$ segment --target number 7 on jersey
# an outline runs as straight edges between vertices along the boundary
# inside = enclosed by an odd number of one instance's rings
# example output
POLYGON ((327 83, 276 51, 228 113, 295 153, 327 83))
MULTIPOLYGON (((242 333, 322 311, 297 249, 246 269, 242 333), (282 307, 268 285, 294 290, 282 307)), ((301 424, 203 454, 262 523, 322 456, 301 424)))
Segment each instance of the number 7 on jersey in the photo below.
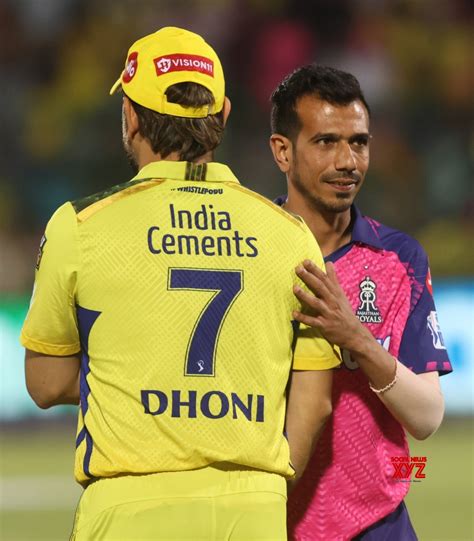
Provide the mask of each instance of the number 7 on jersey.
POLYGON ((185 376, 215 376, 215 359, 219 335, 226 316, 235 300, 243 289, 243 271, 237 270, 223 270, 180 268, 170 268, 168 276, 168 290, 201 291, 211 291, 215 293, 204 306, 193 328, 187 348, 184 372, 185 376))

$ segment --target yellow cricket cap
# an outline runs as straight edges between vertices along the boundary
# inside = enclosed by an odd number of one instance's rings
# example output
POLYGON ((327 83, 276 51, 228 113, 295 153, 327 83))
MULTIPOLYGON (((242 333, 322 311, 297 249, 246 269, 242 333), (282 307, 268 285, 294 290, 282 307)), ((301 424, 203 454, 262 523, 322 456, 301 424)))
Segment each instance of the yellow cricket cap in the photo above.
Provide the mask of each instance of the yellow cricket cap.
POLYGON ((165 27, 140 39, 130 47, 122 74, 110 90, 111 95, 120 87, 128 97, 140 105, 163 114, 189 118, 202 118, 220 112, 223 108, 225 96, 225 82, 222 66, 217 55, 210 45, 199 35, 189 31, 175 27, 165 27), (169 102, 165 93, 169 86, 185 82, 197 83, 205 87, 212 93, 215 103, 211 106, 207 105, 193 108, 169 102))

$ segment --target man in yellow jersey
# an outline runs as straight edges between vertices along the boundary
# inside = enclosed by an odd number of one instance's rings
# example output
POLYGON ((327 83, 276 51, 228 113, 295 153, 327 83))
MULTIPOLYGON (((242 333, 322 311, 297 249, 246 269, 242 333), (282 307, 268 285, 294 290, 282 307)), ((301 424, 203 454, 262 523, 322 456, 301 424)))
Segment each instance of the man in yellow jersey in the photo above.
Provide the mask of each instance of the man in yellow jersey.
POLYGON ((292 291, 295 279, 294 268, 307 257, 323 268, 322 255, 306 224, 241 185, 227 166, 212 162, 212 152, 220 142, 231 104, 225 95, 223 70, 215 51, 199 36, 179 28, 164 28, 132 44, 121 76, 110 92, 123 91, 123 137, 126 153, 139 172, 132 180, 101 193, 62 205, 49 221, 41 246, 32 302, 20 337, 26 350, 26 380, 30 394, 41 408, 64 403, 80 404, 76 445, 75 477, 85 488, 76 514, 72 540, 122 539, 189 540, 226 539, 231 540, 286 539, 286 480, 302 474, 313 443, 330 411, 331 369, 340 363, 333 346, 312 329, 300 330, 294 351, 292 312, 301 308, 292 291))

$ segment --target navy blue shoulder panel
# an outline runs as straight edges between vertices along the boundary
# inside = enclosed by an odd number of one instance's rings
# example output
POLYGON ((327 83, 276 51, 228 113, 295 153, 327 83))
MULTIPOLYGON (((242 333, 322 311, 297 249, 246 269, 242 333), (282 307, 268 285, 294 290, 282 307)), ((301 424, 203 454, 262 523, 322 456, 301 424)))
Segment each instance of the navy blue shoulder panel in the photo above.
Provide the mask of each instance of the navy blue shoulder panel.
POLYGON ((399 230, 378 223, 377 230, 381 244, 385 250, 397 253, 400 262, 409 264, 414 273, 415 278, 424 280, 426 276, 428 268, 428 258, 426 252, 418 241, 409 235, 399 230))
POLYGON ((146 181, 150 180, 150 178, 142 178, 131 181, 128 181, 108 188, 100 192, 94 194, 71 202, 76 214, 95 203, 123 190, 146 181))

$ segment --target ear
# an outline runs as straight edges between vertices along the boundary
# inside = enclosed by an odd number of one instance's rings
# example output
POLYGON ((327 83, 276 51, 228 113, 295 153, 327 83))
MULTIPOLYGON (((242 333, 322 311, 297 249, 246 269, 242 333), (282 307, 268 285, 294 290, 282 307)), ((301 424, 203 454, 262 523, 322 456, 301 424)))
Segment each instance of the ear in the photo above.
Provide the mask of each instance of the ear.
POLYGON ((289 170, 291 166, 293 157, 293 146, 291 141, 286 137, 282 135, 278 134, 272 134, 269 141, 272 152, 275 160, 278 166, 282 172, 286 174, 289 170))
POLYGON ((226 125, 228 117, 230 113, 231 109, 231 103, 230 99, 226 96, 225 97, 223 109, 223 115, 224 125, 226 125))
POLYGON ((125 116, 127 124, 127 137, 130 142, 133 141, 134 137, 139 133, 139 124, 138 117, 134 108, 130 100, 127 96, 123 96, 123 115, 125 116))

